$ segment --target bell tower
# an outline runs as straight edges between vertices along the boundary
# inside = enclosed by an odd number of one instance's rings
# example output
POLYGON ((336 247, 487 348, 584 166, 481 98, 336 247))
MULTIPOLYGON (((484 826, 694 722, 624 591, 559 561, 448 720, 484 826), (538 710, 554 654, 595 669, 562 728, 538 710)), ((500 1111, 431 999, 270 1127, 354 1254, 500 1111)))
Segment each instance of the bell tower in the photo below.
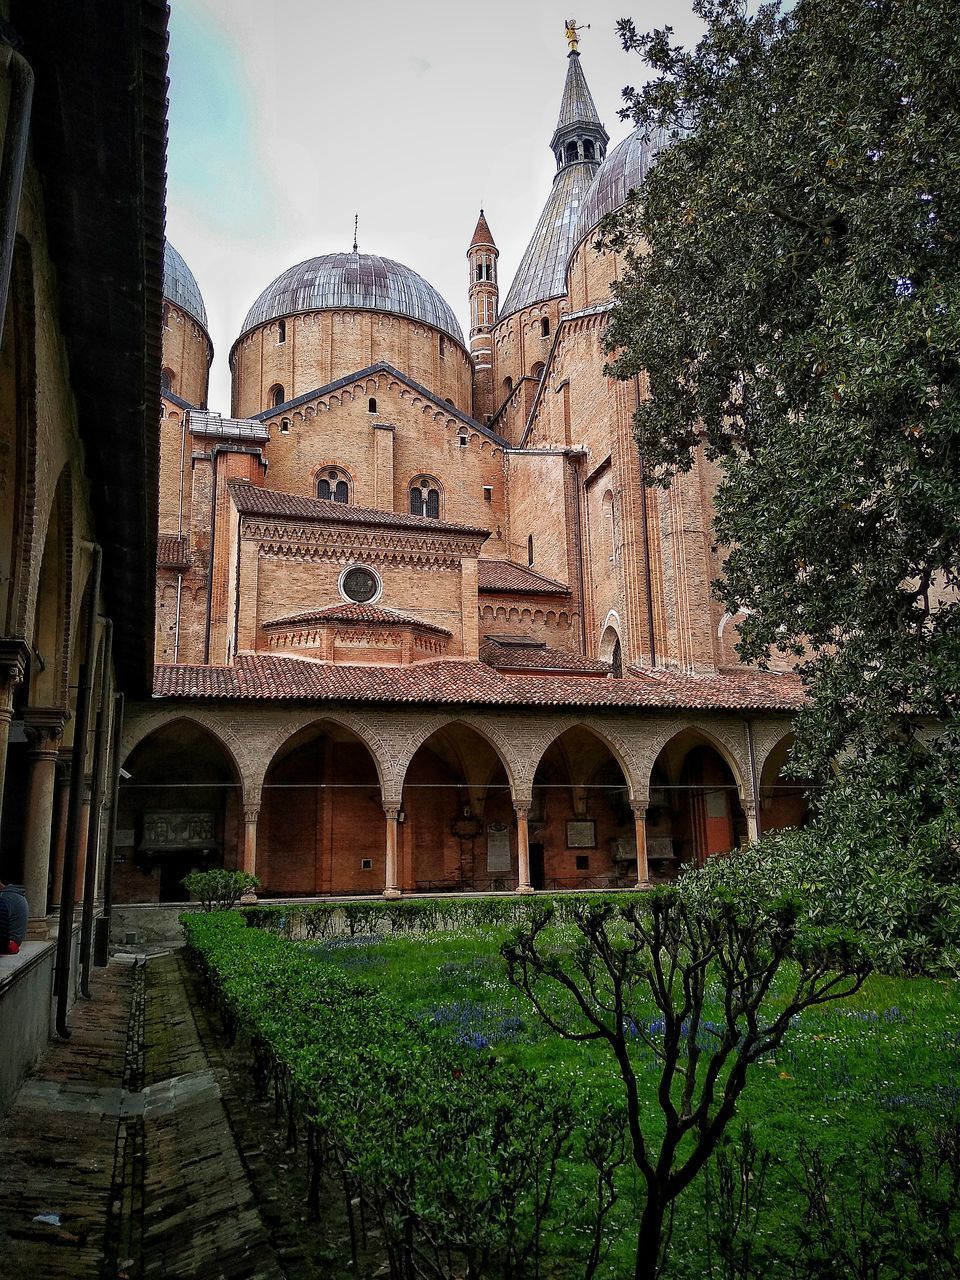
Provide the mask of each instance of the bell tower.
POLYGON ((473 412, 478 421, 485 422, 494 413, 493 368, 493 345, 492 330, 497 321, 499 296, 497 277, 498 252, 482 209, 467 254, 470 272, 469 298, 470 306, 470 349, 473 362, 473 412))

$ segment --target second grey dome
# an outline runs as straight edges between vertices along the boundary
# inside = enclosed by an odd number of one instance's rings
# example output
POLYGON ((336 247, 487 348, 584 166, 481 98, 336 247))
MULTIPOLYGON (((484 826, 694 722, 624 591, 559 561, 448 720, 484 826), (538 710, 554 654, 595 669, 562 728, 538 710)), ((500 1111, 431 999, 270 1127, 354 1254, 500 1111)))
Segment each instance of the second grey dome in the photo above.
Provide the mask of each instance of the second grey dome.
POLYGON ((581 206, 578 223, 572 242, 574 246, 597 227, 603 217, 624 205, 631 190, 639 187, 656 156, 668 141, 667 134, 660 132, 649 137, 639 127, 613 149, 600 166, 581 206))
POLYGON ((464 346, 463 332, 451 308, 434 287, 415 271, 395 261, 374 255, 354 253, 335 253, 312 258, 287 269, 264 290, 251 307, 244 321, 240 336, 276 318, 318 310, 368 309, 400 315, 426 324, 447 334, 464 346))
POLYGON ((164 241, 163 298, 174 304, 193 318, 206 330, 208 325, 206 309, 196 280, 183 258, 169 241, 164 241))

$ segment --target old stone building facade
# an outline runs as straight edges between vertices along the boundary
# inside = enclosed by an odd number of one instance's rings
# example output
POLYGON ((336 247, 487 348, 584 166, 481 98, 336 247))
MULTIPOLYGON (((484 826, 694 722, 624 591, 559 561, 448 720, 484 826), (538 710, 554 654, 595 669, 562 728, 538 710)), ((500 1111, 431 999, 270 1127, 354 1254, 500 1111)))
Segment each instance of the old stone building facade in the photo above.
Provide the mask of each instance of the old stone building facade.
POLYGON ((597 223, 638 183, 656 150, 635 133, 611 150, 573 46, 551 146, 558 166, 552 188, 511 286, 501 293, 496 242, 483 211, 466 246, 471 331, 466 339, 451 308, 421 274, 386 258, 360 253, 326 253, 285 270, 253 303, 229 354, 233 388, 230 417, 206 408, 211 347, 202 297, 190 269, 168 244, 165 272, 154 698, 131 708, 126 721, 117 854, 117 891, 131 902, 176 897, 189 867, 221 863, 255 870, 267 895, 635 885, 804 817, 802 794, 780 777, 800 688, 791 673, 745 669, 735 654, 736 624, 710 596, 720 564, 710 533, 714 473, 705 459, 667 491, 646 489, 630 421, 643 387, 606 376, 602 340, 619 260, 595 249, 597 223))

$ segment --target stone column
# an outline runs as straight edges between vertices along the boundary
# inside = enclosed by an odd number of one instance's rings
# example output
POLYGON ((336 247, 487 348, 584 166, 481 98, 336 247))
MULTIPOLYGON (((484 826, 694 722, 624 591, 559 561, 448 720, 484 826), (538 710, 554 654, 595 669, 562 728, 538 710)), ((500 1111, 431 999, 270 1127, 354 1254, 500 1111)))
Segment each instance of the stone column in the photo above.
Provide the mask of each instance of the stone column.
POLYGON ((529 805, 514 805, 517 827, 518 865, 518 879, 517 892, 521 894, 528 894, 533 892, 530 876, 529 841, 528 824, 529 805))
POLYGON ((56 769, 65 714, 58 708, 27 708, 24 713, 25 730, 29 746, 29 771, 25 808, 26 815, 23 836, 23 873, 31 919, 43 919, 47 912, 47 897, 53 827, 56 769))
POLYGON ((749 842, 753 843, 760 839, 760 828, 757 803, 754 799, 748 799, 743 802, 743 809, 746 817, 747 825, 747 833, 749 842))
POLYGON ((398 855, 399 819, 400 805, 395 806, 384 806, 386 821, 385 887, 383 893, 384 898, 391 899, 397 899, 402 895, 398 883, 398 855))
MULTIPOLYGON (((260 807, 260 803, 248 803, 243 806, 244 819, 243 860, 242 871, 255 876, 257 872, 257 830, 260 807)), ((247 902, 256 902, 256 890, 252 889, 244 893, 242 901, 247 902)))
POLYGON ((646 838, 646 823, 647 805, 644 803, 631 805, 634 817, 636 836, 637 870, 637 888, 646 887, 649 883, 649 874, 646 838))
POLYGON ((77 846, 76 871, 74 886, 74 902, 82 902, 88 844, 93 785, 90 777, 84 779, 83 790, 83 801, 81 809, 77 846))
POLYGON ((14 697, 17 686, 21 683, 25 676, 27 657, 27 647, 24 641, 18 640, 1 639, 0 644, 0 823, 2 823, 3 799, 4 784, 10 725, 12 720, 14 697))

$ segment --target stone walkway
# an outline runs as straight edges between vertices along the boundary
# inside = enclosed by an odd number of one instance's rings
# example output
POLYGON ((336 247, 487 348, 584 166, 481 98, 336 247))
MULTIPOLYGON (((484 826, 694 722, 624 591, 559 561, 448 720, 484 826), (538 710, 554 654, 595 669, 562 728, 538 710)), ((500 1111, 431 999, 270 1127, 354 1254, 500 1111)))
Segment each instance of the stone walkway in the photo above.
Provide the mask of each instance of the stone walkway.
POLYGON ((262 1159, 262 1150, 239 1151, 224 1101, 237 1095, 215 1036, 196 1014, 181 954, 171 952, 147 960, 115 957, 107 968, 93 970, 91 1001, 78 1004, 70 1017, 71 1041, 52 1044, 36 1071, 24 1084, 0 1131, 0 1248, 4 1274, 23 1280, 101 1280, 171 1278, 178 1280, 269 1280, 301 1274, 299 1250, 282 1232, 277 1245, 264 1223, 249 1176, 249 1156, 262 1159), (279 1261, 278 1253, 289 1257, 292 1268, 279 1261))

